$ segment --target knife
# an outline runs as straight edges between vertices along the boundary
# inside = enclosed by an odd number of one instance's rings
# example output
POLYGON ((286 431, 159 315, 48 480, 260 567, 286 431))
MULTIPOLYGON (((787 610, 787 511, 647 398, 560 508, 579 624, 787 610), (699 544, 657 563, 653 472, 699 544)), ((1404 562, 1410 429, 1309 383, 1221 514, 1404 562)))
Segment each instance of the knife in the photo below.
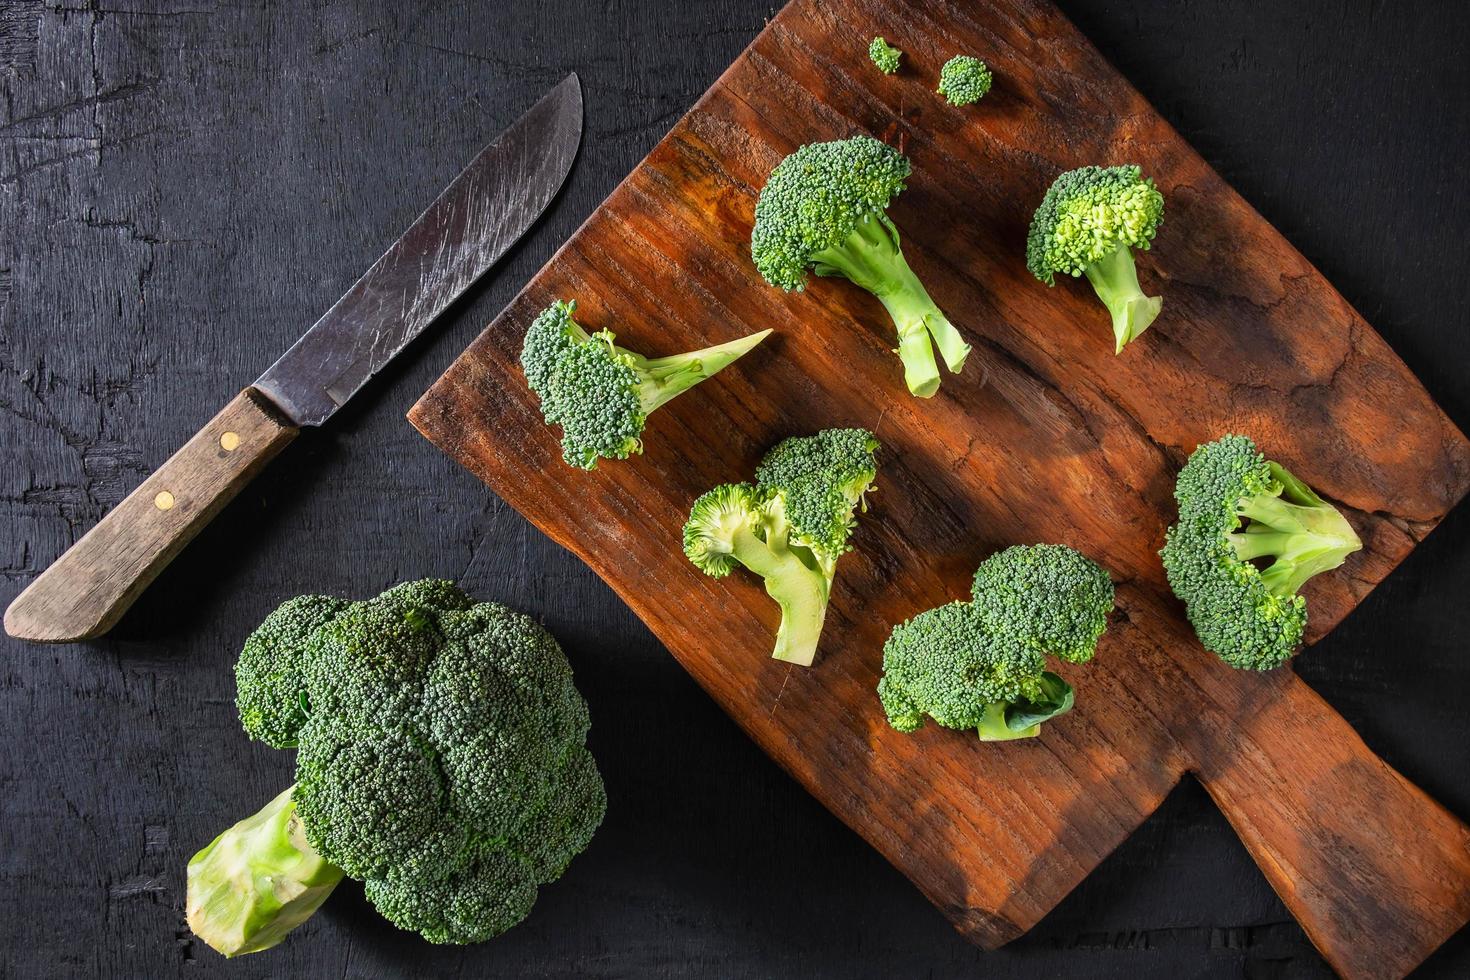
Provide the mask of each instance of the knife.
POLYGON ((72 642, 103 634, 194 535, 306 426, 320 426, 510 248, 535 221, 556 194, 572 166, 581 138, 582 102, 579 79, 571 73, 481 152, 338 302, 281 357, 20 594, 4 614, 5 629, 12 637, 41 642, 72 642))

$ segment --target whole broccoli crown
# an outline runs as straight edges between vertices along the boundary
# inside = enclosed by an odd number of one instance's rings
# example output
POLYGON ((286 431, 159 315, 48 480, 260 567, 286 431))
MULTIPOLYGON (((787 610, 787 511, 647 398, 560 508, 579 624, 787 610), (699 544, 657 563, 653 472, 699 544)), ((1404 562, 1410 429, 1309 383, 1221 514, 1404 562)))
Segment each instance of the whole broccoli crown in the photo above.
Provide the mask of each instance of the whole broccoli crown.
POLYGON ((903 51, 888 44, 885 38, 879 36, 873 38, 868 49, 869 57, 873 64, 886 74, 894 74, 898 69, 903 51))
POLYGON ((953 105, 962 106, 976 102, 988 93, 993 83, 993 74, 984 61, 973 56, 957 55, 942 65, 937 91, 953 105))
POLYGON ((1054 181, 1034 215, 1027 240, 1027 267, 1036 277, 1051 286, 1057 273, 1081 275, 1085 269, 1123 247, 1148 250, 1164 215, 1164 199, 1150 178, 1144 178, 1138 165, 1106 167, 1089 166, 1064 173, 1054 181))
POLYGON ((869 431, 858 428, 823 430, 812 436, 787 438, 768 452, 756 470, 756 493, 783 497, 785 515, 792 528, 792 539, 832 561, 850 549, 848 539, 855 521, 854 510, 876 477, 875 453, 880 444, 869 431))
MULTIPOLYGON (((584 744, 590 720, 564 654, 548 632, 528 617, 493 603, 474 603, 450 582, 429 580, 401 585, 365 602, 345 603, 312 627, 289 634, 278 629, 285 612, 265 621, 273 632, 247 641, 247 652, 266 648, 298 665, 294 682, 251 686, 251 710, 273 693, 281 703, 258 717, 284 717, 294 705, 305 717, 294 733, 298 743, 296 805, 309 841, 322 857, 367 883, 367 893, 385 917, 436 942, 470 942, 499 933, 525 916, 538 884, 552 880, 584 848, 606 811, 602 781, 584 744)), ((308 605, 294 599, 281 608, 303 613, 308 605)))
POLYGON ((1307 620, 1305 600, 1301 597, 1272 595, 1254 564, 1239 559, 1228 537, 1240 523, 1235 509, 1242 499, 1280 492, 1268 463, 1246 436, 1229 435, 1198 447, 1178 474, 1175 491, 1180 513, 1179 522, 1168 530, 1161 556, 1172 590, 1185 602, 1187 615, 1203 645, 1233 666, 1248 669, 1270 669, 1289 659, 1302 640, 1307 620))
POLYGON ((589 336, 573 318, 575 303, 557 303, 540 314, 528 330, 522 348, 522 365, 530 388, 537 394, 545 422, 562 427, 563 458, 569 465, 592 470, 599 458, 624 459, 637 450, 647 419, 640 402, 639 391, 642 380, 631 355, 615 346, 613 334, 605 330, 589 336))
POLYGON ((859 222, 881 216, 892 198, 903 190, 912 167, 905 156, 872 137, 862 135, 845 140, 808 144, 789 155, 772 171, 757 201, 751 241, 752 258, 766 282, 790 292, 804 288, 808 266, 816 254, 844 243, 859 222))
POLYGON ((974 602, 977 613, 987 622, 990 629, 1067 661, 1079 663, 1091 660, 1114 603, 1114 588, 1105 570, 1069 546, 1041 544, 1009 546, 981 563, 974 577, 974 602))
POLYGON ((724 578, 740 565, 732 553, 732 540, 737 531, 757 523, 763 503, 762 497, 750 483, 718 485, 697 499, 692 506, 690 516, 683 530, 683 550, 691 562, 702 571, 714 578, 724 578))
POLYGON ((990 705, 1041 698, 1045 661, 1041 650, 991 630, 970 603, 954 602, 920 614, 895 628, 883 648, 883 675, 877 691, 891 725, 902 732, 921 728, 925 714, 947 729, 977 728, 990 705))

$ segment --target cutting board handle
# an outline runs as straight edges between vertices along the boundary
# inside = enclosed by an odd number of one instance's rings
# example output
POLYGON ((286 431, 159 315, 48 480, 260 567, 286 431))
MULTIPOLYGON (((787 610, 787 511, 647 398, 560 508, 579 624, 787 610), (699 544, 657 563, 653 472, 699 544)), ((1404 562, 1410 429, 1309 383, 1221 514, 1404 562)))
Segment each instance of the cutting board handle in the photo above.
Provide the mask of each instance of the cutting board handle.
POLYGON ((1201 748, 1199 776, 1279 895, 1324 957, 1342 976, 1354 978, 1402 977, 1470 918, 1470 829, 1374 754, 1338 713, 1288 669, 1274 672, 1242 716, 1206 732, 1217 744, 1201 748))
POLYGON ((4 627, 12 637, 39 642, 73 642, 102 634, 114 624, 150 582, 196 534, 297 432, 264 396, 248 387, 23 591, 5 612, 4 627))

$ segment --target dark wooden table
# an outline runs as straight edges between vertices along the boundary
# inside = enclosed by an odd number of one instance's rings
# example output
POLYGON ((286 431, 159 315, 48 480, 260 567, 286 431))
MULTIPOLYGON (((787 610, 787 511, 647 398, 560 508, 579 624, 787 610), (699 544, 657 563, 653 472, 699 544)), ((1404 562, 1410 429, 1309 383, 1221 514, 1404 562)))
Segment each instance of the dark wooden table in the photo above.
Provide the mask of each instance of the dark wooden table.
MULTIPOLYGON (((0 643, 0 977, 389 976, 421 971, 450 976, 1324 976, 1328 973, 1198 785, 1188 780, 1138 833, 1030 935, 994 955, 965 944, 911 885, 762 757, 598 580, 416 435, 402 418, 408 406, 757 32, 774 3, 427 3, 230 0, 0 0, 0 482, 0 603, 12 596, 310 324, 486 139, 570 69, 583 75, 588 111, 583 153, 563 197, 489 279, 322 432, 308 433, 209 528, 104 641, 56 648, 0 643), (215 832, 259 806, 290 779, 291 757, 246 742, 234 716, 231 664, 242 638, 281 598, 312 590, 364 596, 405 578, 439 575, 542 616, 565 643, 594 716, 592 743, 609 782, 610 816, 594 844, 518 930, 479 948, 433 948, 379 920, 350 883, 282 949, 229 965, 189 936, 182 915, 184 861, 215 832)), ((1461 268, 1470 199, 1462 158, 1470 139, 1470 8, 1457 2, 1415 3, 1065 2, 1074 20, 1223 174, 1313 260, 1403 356, 1462 429, 1470 428, 1470 281, 1461 268)), ((1469 658, 1470 514, 1463 507, 1297 669, 1399 770, 1462 816, 1470 816, 1469 658)), ((1470 976, 1470 935, 1460 934, 1423 967, 1424 976, 1470 976)))

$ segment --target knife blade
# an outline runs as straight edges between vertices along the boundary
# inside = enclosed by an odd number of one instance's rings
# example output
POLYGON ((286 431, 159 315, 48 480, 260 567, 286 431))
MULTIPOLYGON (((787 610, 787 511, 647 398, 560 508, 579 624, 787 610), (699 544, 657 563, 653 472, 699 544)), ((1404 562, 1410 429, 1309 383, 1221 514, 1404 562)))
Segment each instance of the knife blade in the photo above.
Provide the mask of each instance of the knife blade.
POLYGON ((39 576, 9 605, 3 623, 10 636, 40 642, 73 642, 105 633, 187 542, 304 426, 320 426, 455 300, 519 239, 555 197, 572 166, 581 138, 582 102, 579 79, 571 73, 484 148, 350 289, 254 383, 239 394, 178 451, 39 576))

